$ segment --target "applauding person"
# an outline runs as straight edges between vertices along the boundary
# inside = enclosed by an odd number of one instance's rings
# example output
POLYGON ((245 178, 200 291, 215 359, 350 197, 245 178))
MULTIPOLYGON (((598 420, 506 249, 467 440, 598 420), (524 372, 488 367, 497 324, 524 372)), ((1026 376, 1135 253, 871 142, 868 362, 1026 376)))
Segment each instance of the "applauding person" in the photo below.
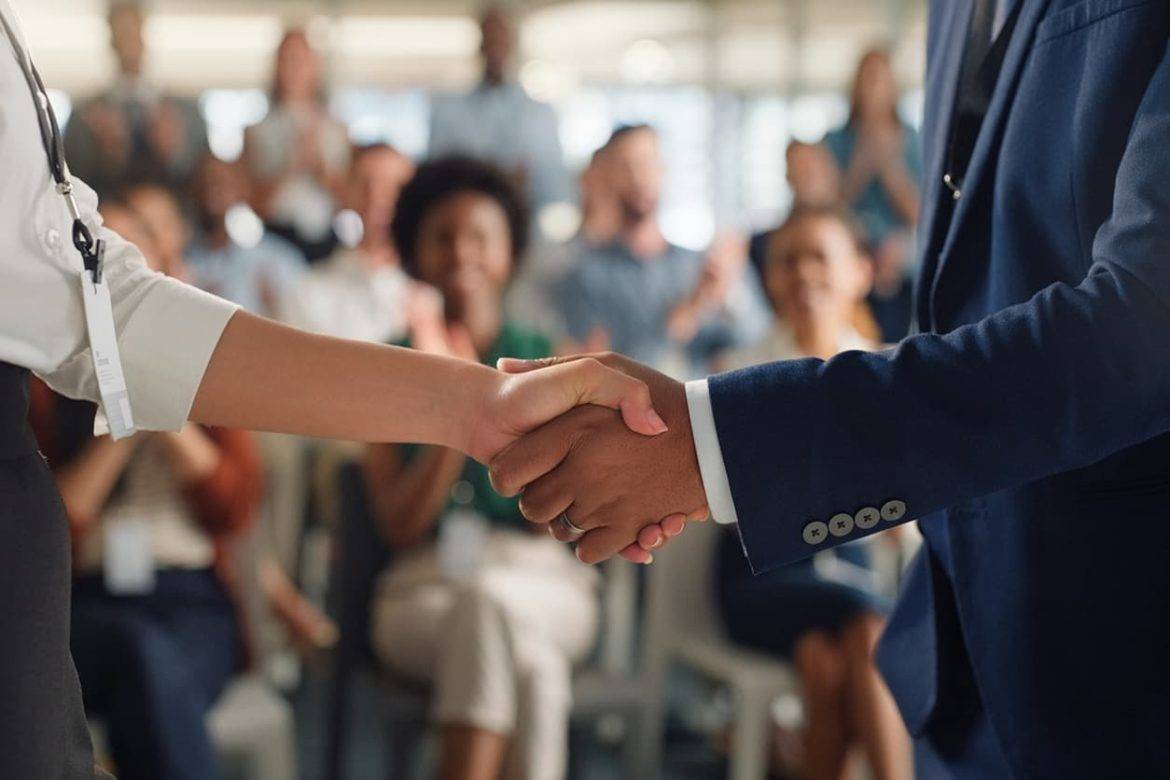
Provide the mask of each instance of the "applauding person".
MULTIPOLYGON (((487 469, 453 448, 375 445, 365 462, 369 489, 380 524, 396 555, 382 580, 373 607, 372 644, 387 667, 410 678, 434 683, 434 717, 441 730, 441 777, 498 777, 508 761, 506 777, 559 778, 565 773, 571 666, 585 657, 594 643, 598 617, 596 573, 578 562, 567 549, 524 520, 515 500, 499 496, 490 486, 487 469)), ((392 228, 406 268, 417 279, 440 290, 443 305, 428 318, 421 310, 412 318, 411 346, 458 359, 491 364, 504 355, 543 357, 551 352, 549 340, 506 320, 502 297, 528 239, 526 207, 502 172, 469 158, 447 158, 424 164, 404 190, 392 228)))
MULTIPOLYGON (((862 540, 756 575, 746 562, 737 532, 724 533, 718 556, 719 605, 729 634, 736 641, 792 661, 799 676, 806 711, 803 762, 806 778, 838 778, 845 772, 851 748, 861 747, 874 777, 896 779, 910 776, 910 744, 892 699, 870 659, 889 606, 880 593, 870 565, 869 541, 862 540)), ((878 347, 856 332, 851 322, 871 283, 872 268, 860 248, 860 238, 847 214, 829 207, 811 207, 796 211, 771 235, 764 270, 764 288, 777 316, 771 333, 758 344, 726 356, 721 367, 735 369, 780 360, 816 357, 827 359, 845 350, 872 350, 878 347)))

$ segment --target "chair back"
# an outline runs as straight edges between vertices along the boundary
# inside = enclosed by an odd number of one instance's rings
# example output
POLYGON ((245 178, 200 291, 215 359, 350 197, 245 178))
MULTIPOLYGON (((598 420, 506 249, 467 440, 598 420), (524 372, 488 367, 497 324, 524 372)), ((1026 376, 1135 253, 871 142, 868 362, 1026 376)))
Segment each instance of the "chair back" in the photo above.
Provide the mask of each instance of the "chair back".
POLYGON ((648 567, 647 612, 644 623, 644 641, 648 649, 672 647, 677 642, 690 639, 723 637, 724 633, 715 605, 715 555, 722 534, 735 532, 710 521, 689 523, 684 532, 670 541, 666 547, 655 553, 654 563, 648 567))

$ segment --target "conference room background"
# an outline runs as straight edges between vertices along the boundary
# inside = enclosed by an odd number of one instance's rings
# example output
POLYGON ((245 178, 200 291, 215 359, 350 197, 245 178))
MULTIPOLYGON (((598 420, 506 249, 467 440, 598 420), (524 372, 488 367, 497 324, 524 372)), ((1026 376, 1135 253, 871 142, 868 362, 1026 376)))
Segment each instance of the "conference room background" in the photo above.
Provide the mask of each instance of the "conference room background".
MULTIPOLYGON (((417 346, 443 321, 442 280, 402 268, 389 228, 401 190, 425 162, 465 154, 491 164, 523 197, 532 222, 500 293, 503 320, 540 332, 545 354, 614 349, 654 363, 681 380, 730 366, 743 349, 766 342, 787 320, 769 277, 779 227, 797 207, 832 208, 859 237, 871 282, 842 327, 874 348, 906 336, 914 272, 914 207, 898 208, 883 179, 890 169, 917 175, 925 56, 926 0, 519 0, 495 4, 422 0, 165 0, 110 4, 102 0, 15 0, 29 43, 66 133, 72 169, 100 192, 107 224, 139 243, 154 265, 265 315, 330 334, 417 346), (564 281, 582 263, 613 261, 597 247, 621 239, 616 225, 629 216, 627 196, 649 199, 643 224, 665 240, 662 262, 680 262, 629 291, 662 316, 622 311, 623 300, 607 300, 587 322, 570 313, 564 281), (507 41, 499 95, 488 96, 481 48, 486 14, 507 41), (653 173, 641 177, 638 141, 610 136, 623 125, 651 130, 653 173), (889 91, 889 123, 869 137, 863 115, 889 91), (319 112, 306 119, 293 94, 307 83, 319 112), (675 305, 700 302, 711 309, 689 326, 675 305), (137 38, 141 70, 124 72, 137 38), (379 261, 356 272, 363 252, 379 261)), ((448 684, 393 642, 397 625, 438 654, 448 638, 420 616, 429 608, 403 597, 407 553, 487 543, 475 523, 446 522, 467 509, 492 516, 491 533, 505 533, 469 465, 434 490, 436 532, 397 544, 395 486, 415 454, 257 433, 244 445, 215 440, 240 481, 253 487, 236 532, 213 537, 232 564, 233 619, 248 659, 206 699, 207 733, 227 777, 248 779, 422 777, 433 771, 441 743, 430 721, 437 689, 448 684), (413 616, 395 623, 391 606, 413 616)), ((522 722, 548 712, 519 698, 508 766, 520 776, 746 778, 801 768, 807 749, 809 714, 797 652, 753 645, 738 636, 724 595, 726 532, 710 524, 690 529, 646 568, 611 560, 594 575, 574 568, 585 627, 523 606, 542 581, 523 582, 524 567, 553 565, 510 549, 504 610, 518 635, 580 629, 580 647, 554 643, 572 671, 565 726, 550 738, 522 722)), ((855 609, 879 625, 918 537, 912 528, 867 544, 864 556, 824 556, 800 574, 860 595, 855 609)), ((134 517, 168 508, 150 485, 173 485, 156 450, 140 450, 95 513, 134 517)), ((118 771, 117 714, 93 709, 91 723, 100 760, 118 771)), ((78 588, 116 564, 77 542, 78 588)), ((463 587, 489 564, 471 556, 431 575, 463 587)), ((434 349, 484 360, 448 334, 434 349)), ((855 777, 874 771, 864 748, 856 745, 855 777)), ((181 674, 182 653, 159 675, 181 674)), ((164 566, 188 567, 182 552, 164 566)), ((817 595, 804 608, 827 609, 817 595)))

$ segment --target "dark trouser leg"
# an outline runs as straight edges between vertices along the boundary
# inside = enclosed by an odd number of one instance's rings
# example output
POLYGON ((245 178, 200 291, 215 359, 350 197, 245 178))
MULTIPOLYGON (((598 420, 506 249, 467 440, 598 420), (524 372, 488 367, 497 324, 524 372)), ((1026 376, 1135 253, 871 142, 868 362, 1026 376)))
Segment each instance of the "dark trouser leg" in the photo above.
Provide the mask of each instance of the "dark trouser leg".
MULTIPOLYGON (((206 713, 231 674, 236 656, 235 629, 229 604, 193 602, 174 592, 172 578, 165 573, 159 576, 159 588, 149 597, 121 598, 101 594, 96 587, 80 588, 75 612, 73 645, 89 708, 107 722, 113 756, 122 780, 208 780, 219 777, 217 758, 205 725, 206 713)), ((182 573, 179 579, 201 576, 195 572, 182 573)))
POLYGON ((0 778, 92 778, 94 774, 92 752, 81 700, 81 692, 69 653, 69 601, 70 571, 68 529, 60 501, 44 461, 35 452, 23 457, 0 460, 0 778))

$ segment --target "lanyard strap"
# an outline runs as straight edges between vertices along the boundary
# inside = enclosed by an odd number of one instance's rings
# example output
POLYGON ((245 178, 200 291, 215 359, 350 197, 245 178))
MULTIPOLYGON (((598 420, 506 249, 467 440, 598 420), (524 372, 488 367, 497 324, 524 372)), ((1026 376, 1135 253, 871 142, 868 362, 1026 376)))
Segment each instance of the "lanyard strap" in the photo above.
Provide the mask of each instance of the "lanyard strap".
POLYGON ((64 197, 72 219, 72 241, 80 254, 85 268, 95 284, 101 282, 104 243, 94 238, 82 219, 73 193, 71 179, 65 159, 63 139, 55 113, 49 100, 43 82, 28 53, 21 45, 7 19, 0 12, 0 24, 11 43, 19 65, 32 95, 42 142, 56 191, 64 197))

